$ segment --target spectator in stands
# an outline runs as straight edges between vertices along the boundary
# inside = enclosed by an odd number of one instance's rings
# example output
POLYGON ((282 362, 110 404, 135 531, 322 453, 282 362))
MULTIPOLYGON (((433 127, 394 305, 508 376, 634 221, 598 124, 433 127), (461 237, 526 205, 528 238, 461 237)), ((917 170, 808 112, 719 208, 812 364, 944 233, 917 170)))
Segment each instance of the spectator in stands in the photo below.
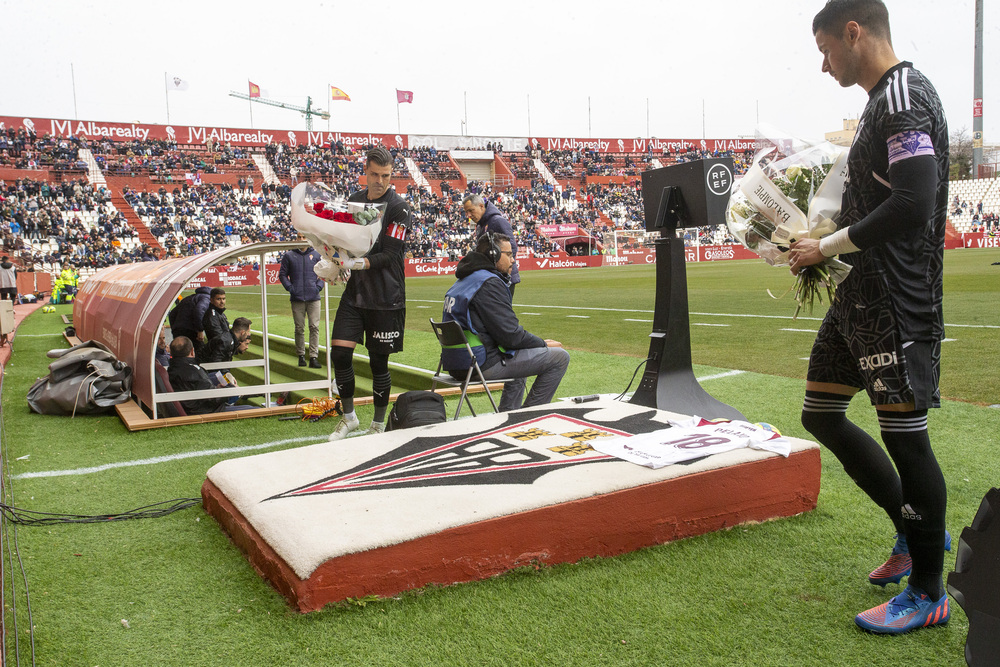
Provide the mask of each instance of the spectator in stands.
MULTIPOLYGON (((168 370, 168 378, 174 392, 206 390, 217 388, 218 384, 211 380, 207 372, 196 361, 193 343, 185 335, 172 339, 170 346, 171 358, 168 370)), ((192 415, 207 414, 216 412, 252 409, 253 405, 231 405, 227 397, 181 400, 182 406, 187 414, 192 415)))
POLYGON ((294 324, 294 335, 299 367, 306 366, 304 333, 306 318, 309 326, 309 368, 321 368, 318 358, 319 340, 320 298, 324 284, 315 274, 314 267, 321 259, 319 253, 306 243, 302 248, 293 249, 285 253, 280 264, 279 279, 284 288, 289 292, 294 324))
MULTIPOLYGON (((462 259, 456 271, 457 282, 446 293, 443 320, 456 321, 467 331, 477 336, 481 344, 475 348, 485 379, 515 378, 505 384, 499 407, 502 412, 551 402, 569 363, 569 355, 558 341, 539 338, 523 329, 513 309, 508 286, 514 263, 514 253, 510 238, 506 235, 490 233, 481 237, 475 250, 462 259), (527 377, 537 376, 526 399, 524 395, 527 377)), ((468 354, 452 356, 450 350, 442 350, 443 368, 457 377, 464 377, 469 366, 468 354)))
MULTIPOLYGON (((466 195, 462 202, 463 208, 470 219, 475 223, 474 242, 478 244, 479 239, 486 233, 503 234, 509 239, 513 239, 514 235, 511 224, 492 203, 487 201, 479 194, 466 195)), ((512 299, 516 285, 521 281, 516 261, 517 245, 512 241, 514 256, 510 272, 509 288, 512 299)))

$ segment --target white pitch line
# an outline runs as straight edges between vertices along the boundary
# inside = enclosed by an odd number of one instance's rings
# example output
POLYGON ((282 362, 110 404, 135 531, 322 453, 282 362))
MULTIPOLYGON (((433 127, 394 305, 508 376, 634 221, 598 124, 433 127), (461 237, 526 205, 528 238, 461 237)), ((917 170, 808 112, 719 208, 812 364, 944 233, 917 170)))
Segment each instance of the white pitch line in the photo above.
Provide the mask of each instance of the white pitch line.
POLYGON ((569 318, 586 319, 590 319, 590 316, 572 315, 568 315, 565 317, 569 318))
POLYGON ((728 324, 712 323, 691 323, 691 326, 697 326, 720 327, 729 327, 732 326, 728 324))
POLYGON ((653 321, 654 320, 636 319, 632 319, 626 318, 622 321, 631 322, 648 323, 652 323, 653 321))
POLYGON ((190 458, 239 453, 276 447, 288 444, 303 442, 323 442, 314 435, 245 446, 195 451, 165 456, 106 464, 100 466, 63 470, 29 472, 12 475, 11 479, 24 479, 89 474, 119 468, 131 467, 156 464, 190 458))
POLYGON ((710 380, 719 379, 739 375, 745 373, 745 371, 739 370, 733 370, 722 373, 714 375, 697 378, 695 379, 699 382, 710 380))
MULTIPOLYGON (((721 313, 689 312, 689 316, 710 317, 725 317, 767 319, 778 319, 802 321, 821 321, 824 318, 800 316, 793 318, 792 316, 764 315, 744 313, 721 313)), ((518 307, 528 307, 544 309, 565 309, 581 311, 617 312, 626 313, 644 313, 653 314, 654 310, 636 309, 626 309, 590 307, 571 305, 564 306, 558 305, 524 304, 518 304, 518 307)), ((1000 329, 1000 325, 956 324, 945 323, 945 327, 981 328, 990 329, 1000 329)), ((406 301, 418 302, 439 303, 438 301, 411 299, 406 301)), ((538 313, 523 313, 527 314, 540 314, 538 313)))
POLYGON ((1000 329, 1000 325, 980 325, 958 324, 946 324, 943 326, 948 327, 973 328, 981 328, 996 329, 1000 329))
POLYGON ((813 333, 813 334, 818 333, 816 330, 797 329, 789 328, 781 328, 780 331, 798 332, 813 333))

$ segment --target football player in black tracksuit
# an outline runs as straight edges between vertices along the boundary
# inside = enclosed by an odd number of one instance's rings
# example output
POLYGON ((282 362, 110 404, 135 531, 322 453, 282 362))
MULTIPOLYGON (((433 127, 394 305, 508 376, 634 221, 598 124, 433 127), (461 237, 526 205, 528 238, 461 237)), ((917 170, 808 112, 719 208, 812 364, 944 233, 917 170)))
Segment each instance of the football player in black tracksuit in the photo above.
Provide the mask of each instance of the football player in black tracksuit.
POLYGON ((850 154, 837 232, 819 241, 804 238, 791 244, 793 272, 837 255, 853 268, 839 288, 818 333, 810 357, 802 419, 804 426, 835 454, 853 480, 888 515, 898 537, 888 560, 869 575, 869 582, 883 586, 909 575, 906 589, 890 601, 856 615, 856 625, 871 632, 891 634, 947 623, 951 614, 943 582, 943 556, 950 539, 945 529, 946 483, 927 436, 927 411, 940 405, 938 385, 941 340, 944 332, 942 313, 943 255, 948 184, 949 146, 947 124, 940 100, 931 83, 908 62, 899 61, 892 48, 887 9, 880 0, 831 0, 814 18, 813 29, 824 67, 843 87, 859 85, 870 94, 850 154), (869 435, 845 417, 852 395, 864 388, 876 409, 886 453, 869 435))
POLYGON ((353 355, 356 345, 363 342, 369 353, 372 374, 375 412, 369 433, 383 432, 391 385, 388 362, 389 354, 402 351, 405 320, 404 253, 406 234, 411 225, 410 207, 390 186, 393 169, 393 157, 384 147, 378 147, 368 152, 365 165, 367 188, 348 197, 348 201, 386 204, 380 235, 373 248, 364 258, 344 261, 344 265, 351 273, 338 308, 333 328, 331 346, 335 377, 345 415, 328 439, 339 440, 361 427, 354 409, 355 378, 353 368, 353 355))

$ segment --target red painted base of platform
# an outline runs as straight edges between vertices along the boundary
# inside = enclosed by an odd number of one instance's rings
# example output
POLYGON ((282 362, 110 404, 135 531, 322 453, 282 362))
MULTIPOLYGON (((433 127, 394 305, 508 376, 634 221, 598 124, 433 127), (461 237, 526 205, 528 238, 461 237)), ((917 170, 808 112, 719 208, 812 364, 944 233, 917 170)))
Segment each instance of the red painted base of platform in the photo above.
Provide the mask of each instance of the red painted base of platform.
POLYGON ((820 449, 793 452, 788 459, 779 457, 718 469, 466 525, 402 543, 327 560, 307 579, 302 581, 262 538, 212 482, 206 481, 202 488, 203 505, 250 560, 254 568, 301 612, 316 611, 329 603, 368 595, 389 596, 432 583, 443 585, 487 578, 524 565, 575 562, 585 557, 617 555, 645 547, 715 531, 742 523, 799 514, 816 507, 820 483, 820 449))

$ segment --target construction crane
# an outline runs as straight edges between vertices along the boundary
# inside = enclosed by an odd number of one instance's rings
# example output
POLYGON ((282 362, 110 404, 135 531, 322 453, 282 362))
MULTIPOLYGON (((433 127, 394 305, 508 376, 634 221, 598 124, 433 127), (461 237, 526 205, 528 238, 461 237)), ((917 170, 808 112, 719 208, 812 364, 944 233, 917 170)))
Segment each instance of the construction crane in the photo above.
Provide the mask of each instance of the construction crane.
POLYGON ((330 114, 325 111, 313 109, 311 97, 307 97, 307 103, 305 108, 259 97, 252 97, 247 94, 230 91, 230 96, 254 102, 276 107, 300 112, 306 117, 306 130, 312 130, 312 116, 317 116, 324 120, 330 120, 330 114))

